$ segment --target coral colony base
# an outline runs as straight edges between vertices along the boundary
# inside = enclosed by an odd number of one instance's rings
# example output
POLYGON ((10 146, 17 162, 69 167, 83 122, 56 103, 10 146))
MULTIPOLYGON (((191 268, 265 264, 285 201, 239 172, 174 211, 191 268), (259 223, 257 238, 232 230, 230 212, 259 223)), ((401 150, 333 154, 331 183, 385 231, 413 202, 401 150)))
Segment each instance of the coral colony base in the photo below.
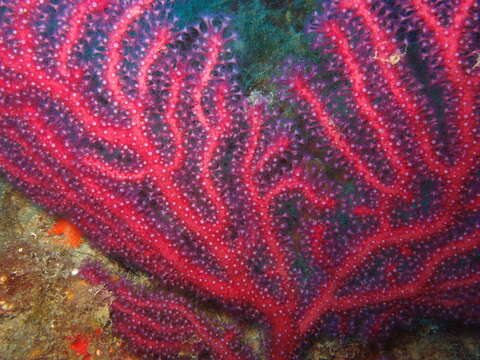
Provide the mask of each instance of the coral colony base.
MULTIPOLYGON (((317 35, 315 45, 330 53, 330 81, 321 81, 314 65, 289 63, 278 85, 300 114, 296 120, 286 120, 262 104, 250 105, 233 79, 234 61, 226 46, 232 37, 223 21, 205 17, 198 26, 177 32, 165 1, 147 0, 110 1, 0 0, 0 167, 9 180, 51 212, 62 215, 80 227, 95 246, 115 258, 155 276, 163 283, 213 301, 229 310, 239 309, 264 323, 267 357, 276 360, 294 358, 309 336, 320 333, 374 338, 386 334, 394 325, 407 324, 415 317, 433 317, 473 322, 480 320, 480 142, 480 6, 477 0, 434 1, 422 0, 336 0, 323 13, 315 15, 309 30, 317 35)), ((259 357, 241 343, 239 330, 197 313, 187 297, 150 293, 107 275, 97 265, 86 265, 82 274, 92 282, 106 285, 116 296, 111 309, 115 331, 146 358, 181 352, 210 354, 214 359, 245 359, 259 357)))

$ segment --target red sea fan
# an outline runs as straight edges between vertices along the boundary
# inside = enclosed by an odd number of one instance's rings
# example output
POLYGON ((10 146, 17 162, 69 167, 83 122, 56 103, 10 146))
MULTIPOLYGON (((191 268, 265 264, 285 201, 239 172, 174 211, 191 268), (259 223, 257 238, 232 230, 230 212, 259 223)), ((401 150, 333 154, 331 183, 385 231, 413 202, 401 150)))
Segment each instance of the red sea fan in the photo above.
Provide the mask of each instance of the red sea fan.
MULTIPOLYGON (((250 105, 234 80, 234 62, 227 46, 232 37, 223 20, 205 17, 197 27, 177 33, 166 1, 149 0, 123 1, 0 0, 0 168, 13 183, 51 212, 63 215, 83 230, 93 244, 107 254, 156 277, 159 281, 224 306, 226 310, 241 309, 266 325, 268 359, 292 359, 308 336, 319 333, 377 337, 395 325, 423 316, 474 321, 480 317, 480 221, 479 98, 480 86, 479 1, 334 1, 322 15, 316 15, 309 30, 317 34, 316 46, 331 54, 330 81, 320 80, 318 68, 305 64, 289 64, 280 83, 304 119, 297 121, 283 119, 263 105, 250 105)), ((137 351, 150 358, 182 352, 207 353, 220 360, 256 357, 242 344, 239 330, 198 314, 187 297, 151 293, 112 278, 95 265, 86 265, 82 274, 92 282, 104 284, 116 295, 111 309, 114 328, 137 351)))

